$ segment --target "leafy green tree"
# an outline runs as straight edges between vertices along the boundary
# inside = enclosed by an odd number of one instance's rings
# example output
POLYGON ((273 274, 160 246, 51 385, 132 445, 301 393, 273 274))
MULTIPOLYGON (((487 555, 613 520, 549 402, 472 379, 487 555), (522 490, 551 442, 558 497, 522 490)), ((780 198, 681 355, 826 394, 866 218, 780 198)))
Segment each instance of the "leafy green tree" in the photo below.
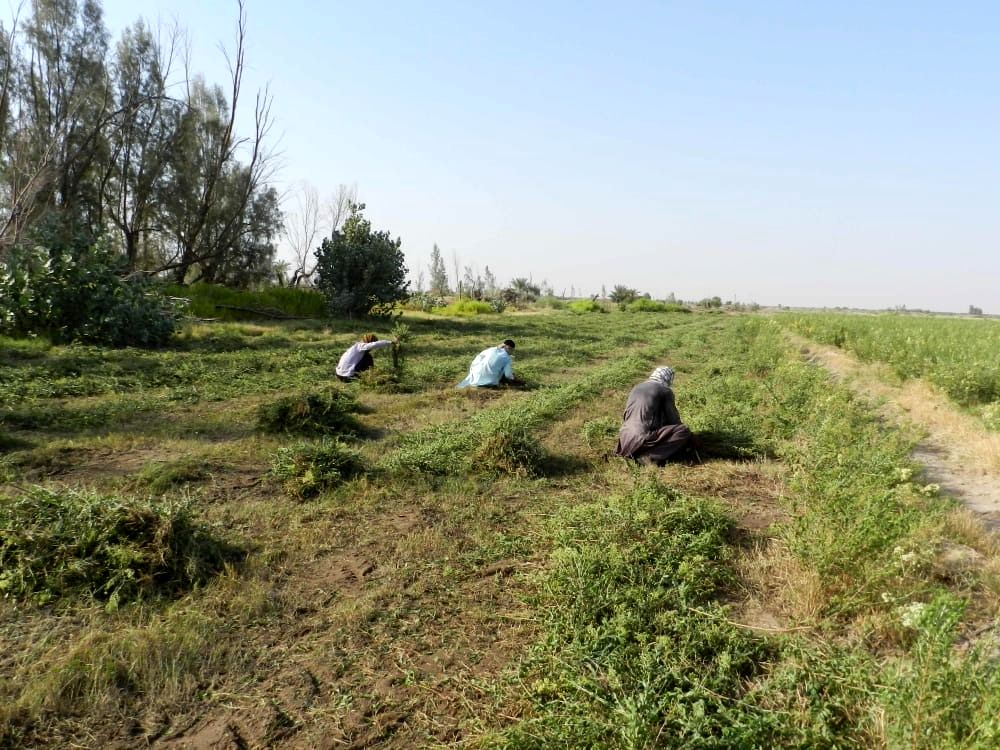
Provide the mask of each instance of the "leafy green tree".
POLYGON ((388 231, 373 231, 370 222, 363 215, 364 204, 352 204, 350 215, 340 231, 335 231, 330 239, 324 239, 317 253, 316 287, 326 296, 329 309, 333 314, 361 315, 366 314, 379 315, 388 313, 394 303, 407 298, 409 282, 405 281, 407 272, 399 238, 393 240, 388 231))
POLYGON ((166 300, 153 289, 148 278, 140 274, 124 276, 127 260, 106 242, 90 244, 83 240, 61 245, 58 235, 62 228, 56 224, 49 245, 21 245, 13 248, 0 268, 0 332, 15 335, 42 334, 57 342, 81 341, 112 346, 156 346, 167 342, 175 327, 177 316, 166 300))

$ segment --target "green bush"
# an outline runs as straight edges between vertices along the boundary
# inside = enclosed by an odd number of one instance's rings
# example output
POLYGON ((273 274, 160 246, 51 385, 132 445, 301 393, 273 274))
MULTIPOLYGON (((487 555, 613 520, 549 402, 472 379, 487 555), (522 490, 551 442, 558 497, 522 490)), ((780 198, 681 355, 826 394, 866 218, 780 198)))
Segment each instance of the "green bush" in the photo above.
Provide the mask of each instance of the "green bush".
POLYGON ((546 308, 558 310, 565 309, 567 306, 567 302, 553 295, 547 295, 540 298, 534 303, 535 307, 542 308, 546 308))
POLYGON ((485 314, 495 314, 498 312, 492 304, 482 301, 465 299, 456 301, 444 307, 433 308, 433 312, 442 315, 465 316, 471 316, 485 314))
POLYGON ((567 304, 567 309, 574 313, 580 314, 589 313, 603 313, 607 310, 595 300, 587 299, 582 299, 573 301, 567 304))
POLYGON ((327 313, 326 299, 316 290, 273 286, 255 290, 237 290, 214 284, 197 283, 187 286, 172 284, 163 287, 163 292, 170 296, 187 300, 186 314, 200 318, 218 318, 224 320, 237 320, 260 319, 261 315, 246 311, 259 310, 299 318, 325 318, 327 313), (234 307, 247 309, 243 310, 226 309, 234 307))
POLYGON ((639 298, 627 303, 622 309, 627 312, 665 312, 665 304, 645 298, 639 298))
POLYGON ((326 298, 331 314, 388 315, 396 303, 403 301, 409 296, 405 262, 399 238, 393 240, 388 231, 372 231, 371 222, 362 215, 364 204, 353 204, 350 215, 340 230, 334 232, 332 237, 324 240, 317 252, 316 285, 326 298))
POLYGON ((325 440, 318 443, 301 442, 281 449, 273 457, 271 473, 282 481, 286 490, 293 496, 304 499, 312 497, 339 484, 346 479, 362 474, 365 470, 360 454, 338 440, 325 440))
POLYGON ((194 522, 185 504, 159 504, 150 500, 129 499, 73 490, 57 491, 36 487, 21 495, 0 500, 0 592, 13 597, 31 597, 41 604, 66 595, 87 594, 106 601, 110 610, 127 601, 158 593, 178 593, 202 583, 222 568, 238 551, 214 537, 206 528, 194 522))
POLYGON ((266 432, 275 433, 289 433, 320 436, 325 435, 347 435, 357 433, 358 425, 353 413, 358 411, 358 405, 353 397, 343 390, 334 389, 326 393, 282 397, 270 403, 261 404, 258 410, 258 428, 266 432))
POLYGON ((94 244, 76 243, 13 248, 0 269, 0 332, 13 335, 41 334, 56 342, 80 341, 117 347, 130 346, 154 347, 164 344, 174 332, 179 317, 176 311, 144 275, 138 274, 126 276, 126 260, 103 240, 94 244))

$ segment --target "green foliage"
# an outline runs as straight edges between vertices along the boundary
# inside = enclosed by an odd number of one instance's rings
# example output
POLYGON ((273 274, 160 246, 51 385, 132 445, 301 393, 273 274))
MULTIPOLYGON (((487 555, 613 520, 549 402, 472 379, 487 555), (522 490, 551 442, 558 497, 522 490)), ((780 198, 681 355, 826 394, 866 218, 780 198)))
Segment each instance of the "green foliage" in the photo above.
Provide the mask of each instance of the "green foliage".
POLYGON ((467 316, 472 316, 486 314, 494 314, 498 311, 491 304, 483 301, 465 299, 452 302, 447 306, 433 309, 433 313, 444 315, 467 316))
POLYGON ((883 687, 882 698, 887 710, 890 746, 926 750, 1000 747, 1000 673, 994 659, 980 647, 963 656, 956 655, 954 648, 956 634, 965 606, 965 602, 943 592, 927 603, 918 602, 901 609, 900 614, 904 626, 916 632, 915 641, 911 650, 912 660, 899 660, 888 667, 887 684, 883 687))
POLYGON ((447 305, 447 301, 443 296, 439 296, 432 293, 424 292, 417 292, 410 295, 402 306, 406 309, 423 312, 431 312, 438 308, 443 308, 447 305))
POLYGON ((535 302, 535 306, 539 308, 546 308, 556 310, 561 310, 567 308, 567 302, 551 294, 546 295, 541 297, 535 302))
POLYGON ((197 283, 185 286, 173 284, 163 287, 164 294, 188 300, 185 312, 189 315, 201 318, 215 318, 225 320, 239 320, 258 319, 262 317, 246 311, 219 308, 218 305, 277 312, 290 317, 307 318, 323 318, 327 315, 326 301, 322 294, 314 290, 298 288, 271 286, 255 290, 238 290, 215 284, 197 283))
POLYGON ((617 304, 621 307, 638 298, 639 294, 636 289, 627 287, 620 284, 615 286, 608 297, 610 301, 617 304))
POLYGON ((863 360, 889 363, 898 376, 905 379, 923 377, 941 387, 957 403, 964 406, 986 405, 1000 401, 1000 321, 982 319, 938 318, 929 316, 824 314, 787 314, 780 317, 781 321, 797 332, 821 343, 833 345, 850 351, 863 360))
POLYGON ((321 436, 328 435, 350 435, 358 432, 359 426, 353 415, 359 408, 353 396, 343 390, 333 389, 324 393, 281 397, 271 402, 261 404, 258 410, 258 428, 266 432, 321 436))
POLYGON ((604 307, 595 300, 589 299, 582 299, 569 302, 566 308, 571 312, 579 314, 590 313, 602 313, 607 311, 604 307))
POLYGON ((732 578, 728 517, 705 502, 682 497, 656 484, 646 484, 628 494, 597 503, 584 503, 560 512, 552 522, 555 544, 548 572, 540 583, 539 613, 543 613, 545 633, 522 671, 530 709, 526 718, 489 742, 491 747, 634 748, 663 746, 684 747, 778 747, 777 715, 747 712, 739 702, 769 656, 765 645, 727 622, 716 601, 732 578))
POLYGON ((538 442, 526 425, 518 423, 511 415, 506 415, 493 424, 491 429, 473 448, 468 459, 469 466, 475 474, 490 476, 513 476, 528 477, 540 475, 545 458, 545 454, 538 442))
POLYGON ((271 473, 283 482, 285 488, 292 496, 304 499, 313 497, 336 486, 345 480, 363 474, 364 466, 360 454, 336 439, 317 442, 300 442, 280 449, 272 458, 271 473))
POLYGON ((80 243, 66 245, 54 243, 48 248, 41 246, 13 247, 0 270, 0 332, 15 335, 42 334, 56 342, 83 341, 118 347, 129 346, 155 347, 164 344, 173 333, 178 317, 176 312, 142 275, 125 276, 125 259, 104 242, 92 244, 80 243))
POLYGON ((619 425, 616 421, 609 418, 600 418, 585 422, 583 426, 582 434, 585 441, 589 447, 594 448, 604 447, 609 448, 613 447, 619 431, 619 425))
POLYGON ((326 297, 331 314, 363 315, 367 314, 386 315, 395 303, 407 299, 409 282, 405 280, 407 271, 400 239, 393 240, 387 231, 372 231, 370 222, 362 216, 363 204, 355 204, 342 229, 334 232, 332 237, 324 240, 317 252, 316 286, 326 297))
POLYGON ((675 311, 679 306, 675 305, 671 306, 663 303, 644 298, 639 298, 627 303, 623 309, 627 312, 666 312, 675 311))
POLYGON ((185 504, 162 504, 147 500, 112 497, 83 491, 53 490, 35 487, 16 497, 0 499, 0 591, 7 595, 32 598, 41 603, 65 596, 88 594, 107 602, 109 609, 147 595, 179 593, 205 581, 222 569, 226 561, 233 558, 234 550, 214 537, 207 528, 194 522, 185 504))

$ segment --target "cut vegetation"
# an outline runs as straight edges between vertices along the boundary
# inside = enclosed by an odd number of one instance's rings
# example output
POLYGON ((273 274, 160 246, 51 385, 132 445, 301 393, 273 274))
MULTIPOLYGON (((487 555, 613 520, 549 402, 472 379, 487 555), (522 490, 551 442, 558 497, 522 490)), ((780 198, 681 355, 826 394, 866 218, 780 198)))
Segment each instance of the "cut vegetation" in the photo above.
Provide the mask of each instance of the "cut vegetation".
MULTIPOLYGON (((802 748, 992 748, 1000 745, 999 544, 979 522, 923 478, 910 455, 920 431, 895 426, 870 402, 803 357, 784 326, 809 333, 809 317, 667 313, 648 305, 596 315, 579 310, 463 317, 409 314, 405 370, 377 357, 377 376, 346 386, 332 378, 337 356, 359 333, 348 321, 190 325, 173 346, 157 352, 9 343, 0 359, 0 587, 0 699, 0 747, 157 747, 802 748), (663 362, 674 366, 680 415, 701 438, 700 464, 645 468, 610 456, 628 388, 663 362), (454 389, 472 353, 509 335, 518 341, 516 368, 530 388, 465 392, 454 389)), ((965 407, 979 420, 993 408, 980 391, 965 407)))

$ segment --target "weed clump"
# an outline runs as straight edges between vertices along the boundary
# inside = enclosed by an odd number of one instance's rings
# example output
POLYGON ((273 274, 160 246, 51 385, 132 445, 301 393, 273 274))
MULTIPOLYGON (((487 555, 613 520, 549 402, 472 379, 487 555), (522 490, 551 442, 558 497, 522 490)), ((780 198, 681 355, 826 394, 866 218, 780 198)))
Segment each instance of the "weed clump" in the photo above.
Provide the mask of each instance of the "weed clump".
POLYGON ((355 434, 358 430, 358 424, 353 414, 359 410, 356 400, 347 392, 340 390, 332 390, 323 394, 309 394, 279 398, 274 402, 262 404, 258 410, 258 428, 266 432, 321 436, 326 435, 346 435, 355 434))
POLYGON ((155 461, 144 466, 135 477, 136 483, 146 486, 152 493, 161 494, 177 487, 190 483, 201 481, 209 477, 211 468, 203 462, 189 456, 171 462, 155 461))
POLYGON ((364 465, 359 453, 337 440, 324 440, 318 443, 303 442, 283 448, 276 453, 272 461, 271 474, 283 481, 285 489, 293 496, 302 499, 310 498, 336 486, 345 480, 364 473, 364 465))
POLYGON ((109 609, 149 595, 178 593, 205 582, 235 556, 237 550, 214 536, 208 529, 194 522, 185 504, 165 504, 69 490, 57 491, 37 487, 20 496, 0 501, 0 590, 4 595, 32 598, 40 604, 78 593, 106 601, 109 609))
POLYGON ((544 452, 527 427, 514 423, 496 425, 470 453, 468 457, 469 469, 478 474, 528 477, 540 475, 544 458, 544 452))
POLYGON ((616 439, 619 431, 619 424, 610 418, 599 418, 585 422, 582 429, 582 435, 587 445, 592 448, 598 448, 616 439))

